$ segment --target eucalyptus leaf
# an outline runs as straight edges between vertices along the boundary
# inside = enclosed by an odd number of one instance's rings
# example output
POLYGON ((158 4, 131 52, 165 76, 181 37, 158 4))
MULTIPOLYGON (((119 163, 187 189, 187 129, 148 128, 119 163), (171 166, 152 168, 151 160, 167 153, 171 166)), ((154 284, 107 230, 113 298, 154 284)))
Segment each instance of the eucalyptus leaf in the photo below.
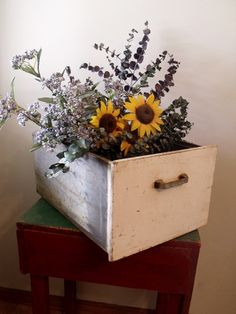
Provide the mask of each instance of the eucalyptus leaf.
POLYGON ((91 96, 95 94, 95 91, 93 90, 86 92, 77 96, 82 99, 83 99, 91 96))
POLYGON ((71 163, 72 162, 77 158, 76 155, 68 151, 67 151, 65 152, 64 153, 64 157, 67 162, 71 163))
POLYGON ((40 143, 37 143, 33 144, 30 150, 30 152, 32 152, 42 147, 42 144, 40 143))
POLYGON ((86 144, 86 141, 82 138, 78 140, 79 147, 84 150, 88 150, 88 148, 86 144))
POLYGON ((100 83, 98 83, 100 82, 96 83, 92 86, 92 90, 95 90, 96 88, 100 83))
POLYGON ((31 65, 25 65, 20 68, 25 72, 33 75, 37 77, 41 77, 39 75, 31 65))
POLYGON ((65 173, 69 171, 69 166, 64 163, 55 163, 50 166, 48 170, 45 174, 46 177, 48 178, 52 178, 56 177, 61 173, 65 173))
POLYGON ((39 70, 40 64, 40 60, 42 52, 42 51, 41 47, 37 54, 37 67, 38 75, 36 75, 40 77, 39 70))
POLYGON ((14 77, 11 82, 10 87, 11 88, 10 95, 13 100, 15 100, 14 85, 15 77, 14 77))
POLYGON ((0 121, 0 129, 1 129, 6 121, 6 119, 4 119, 0 121))
POLYGON ((54 102, 53 98, 47 97, 41 97, 43 98, 38 98, 38 100, 46 103, 52 104, 54 102))
POLYGON ((39 64, 40 60, 42 52, 42 48, 41 47, 37 54, 37 58, 39 64))
POLYGON ((60 159, 62 159, 64 156, 65 151, 61 152, 59 152, 56 156, 60 159))
POLYGON ((76 141, 75 143, 73 143, 68 147, 68 151, 73 154, 77 153, 78 151, 79 153, 80 147, 76 141))
POLYGON ((43 120, 43 124, 46 125, 47 129, 48 128, 52 127, 52 122, 50 117, 49 116, 45 116, 43 120))

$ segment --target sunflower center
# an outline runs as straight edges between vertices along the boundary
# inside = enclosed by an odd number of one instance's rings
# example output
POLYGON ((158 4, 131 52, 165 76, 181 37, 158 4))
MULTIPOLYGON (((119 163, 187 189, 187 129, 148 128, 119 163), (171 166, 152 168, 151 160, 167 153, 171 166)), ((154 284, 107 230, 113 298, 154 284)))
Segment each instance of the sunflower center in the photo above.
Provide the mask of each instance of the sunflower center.
POLYGON ((99 127, 101 127, 105 129, 107 133, 111 133, 112 132, 116 129, 117 123, 117 121, 115 117, 111 114, 107 113, 108 114, 104 114, 101 118, 99 122, 99 127))
POLYGON ((149 124, 153 119, 155 115, 155 114, 151 107, 146 104, 144 104, 136 108, 136 115, 139 121, 144 124, 149 124))

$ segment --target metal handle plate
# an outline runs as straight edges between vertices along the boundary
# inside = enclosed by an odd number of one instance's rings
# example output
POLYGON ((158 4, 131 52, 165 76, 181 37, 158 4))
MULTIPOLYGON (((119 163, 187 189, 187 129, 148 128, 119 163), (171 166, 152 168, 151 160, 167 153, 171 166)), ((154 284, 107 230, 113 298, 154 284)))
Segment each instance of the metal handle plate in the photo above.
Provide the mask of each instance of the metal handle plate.
POLYGON ((154 188, 157 189, 161 190, 164 189, 168 189, 174 187, 179 186, 188 182, 188 175, 184 173, 181 173, 176 180, 168 182, 164 182, 163 180, 156 180, 154 183, 154 188))

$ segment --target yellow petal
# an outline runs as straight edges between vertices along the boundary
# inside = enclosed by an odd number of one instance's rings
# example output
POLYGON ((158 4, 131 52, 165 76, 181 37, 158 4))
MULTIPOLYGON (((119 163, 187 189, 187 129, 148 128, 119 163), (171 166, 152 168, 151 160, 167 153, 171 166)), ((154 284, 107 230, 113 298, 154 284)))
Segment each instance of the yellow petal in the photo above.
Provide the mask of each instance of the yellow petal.
POLYGON ((156 134, 157 132, 157 130, 153 127, 150 125, 151 132, 152 134, 156 134))
POLYGON ((154 120, 160 125, 163 125, 164 123, 162 119, 158 118, 154 120))
POLYGON ((159 99, 155 101, 154 100, 153 104, 158 107, 159 106, 161 101, 159 99))
POLYGON ((152 128, 153 126, 156 130, 161 131, 160 126, 154 122, 150 124, 152 125, 152 128))
POLYGON ((133 97, 129 97, 129 101, 135 106, 137 105, 137 102, 135 98, 133 97))
POLYGON ((146 125, 146 130, 147 136, 149 136, 151 132, 151 126, 150 125, 146 125))
POLYGON ((125 150, 125 149, 127 146, 128 142, 124 140, 121 142, 120 150, 121 148, 121 151, 125 150))
POLYGON ((136 101, 138 106, 139 106, 145 103, 145 99, 144 99, 143 95, 138 95, 137 100, 136 101))
POLYGON ((124 124, 123 123, 118 121, 117 124, 117 125, 122 131, 124 128, 124 124))
POLYGON ((97 115, 98 116, 96 117, 101 118, 102 114, 99 108, 96 109, 97 115))
POLYGON ((123 140, 120 147, 121 151, 124 151, 124 156, 126 156, 127 155, 129 150, 131 146, 132 145, 125 140, 123 140))
POLYGON ((149 94, 151 95, 146 99, 146 103, 150 105, 153 104, 155 98, 153 94, 149 94))
POLYGON ((147 127, 143 124, 142 123, 139 129, 139 136, 142 137, 145 135, 146 128, 147 127))
POLYGON ((112 114, 113 116, 117 117, 120 113, 120 109, 115 109, 112 114))
POLYGON ((108 103, 107 113, 112 113, 113 111, 113 102, 112 104, 111 100, 109 100, 108 103))
POLYGON ((125 103, 124 107, 128 110, 132 112, 135 112, 135 105, 134 104, 129 102, 125 102, 125 103))
POLYGON ((128 144, 124 152, 124 156, 127 156, 128 153, 131 146, 132 145, 128 143, 128 144))
POLYGON ((102 100, 100 103, 101 104, 101 108, 100 109, 102 114, 106 114, 107 113, 107 109, 105 104, 102 100))
POLYGON ((140 127, 141 123, 140 121, 136 120, 135 120, 132 122, 131 131, 133 131, 140 127))
POLYGON ((163 111, 163 109, 159 107, 156 107, 152 106, 153 111, 154 111, 157 116, 160 116, 163 111))
POLYGON ((126 114, 123 118, 123 119, 132 121, 135 120, 136 116, 134 113, 128 113, 130 114, 126 114))
POLYGON ((93 116, 91 120, 90 119, 90 123, 95 127, 98 128, 99 126, 99 121, 96 116, 93 116))

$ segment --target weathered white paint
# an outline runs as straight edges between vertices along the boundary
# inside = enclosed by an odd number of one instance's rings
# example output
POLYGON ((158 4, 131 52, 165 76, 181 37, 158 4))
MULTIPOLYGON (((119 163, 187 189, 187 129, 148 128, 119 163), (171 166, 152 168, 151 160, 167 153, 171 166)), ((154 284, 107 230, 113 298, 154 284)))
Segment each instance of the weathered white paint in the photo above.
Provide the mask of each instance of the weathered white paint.
MULTIPOLYGON (((41 195, 66 216, 76 225, 96 241, 97 244, 106 250, 107 244, 107 236, 106 232, 107 228, 108 187, 107 181, 109 170, 109 165, 103 158, 98 158, 94 155, 90 154, 83 158, 78 159, 71 164, 69 172, 58 176, 57 178, 47 179, 45 173, 50 165, 58 160, 56 156, 56 152, 45 152, 42 148, 34 153, 35 159, 35 169, 37 188, 38 193, 41 195)), ((61 147, 60 152, 66 148, 61 147)))
POLYGON ((35 166, 37 182, 37 189, 40 194, 62 212, 108 253, 111 262, 159 244, 207 224, 211 190, 216 156, 216 146, 205 146, 193 148, 146 156, 110 161, 92 154, 77 160, 71 165, 71 171, 50 180, 45 178, 44 174, 48 166, 55 161, 55 153, 45 153, 42 149, 35 152, 35 166), (159 179, 167 182, 175 180, 182 173, 187 173, 189 181, 183 185, 160 191, 154 188, 154 182, 159 179))
POLYGON ((207 223, 211 190, 215 163, 216 151, 216 146, 201 147, 147 156, 139 158, 115 161, 113 175, 113 204, 112 213, 113 224, 112 232, 109 233, 112 249, 109 253, 111 259, 115 260, 143 250, 169 240, 205 225, 207 223), (161 179, 165 182, 169 182, 177 179, 181 173, 186 173, 190 180, 185 184, 165 190, 155 190, 153 184, 156 180, 161 179))

